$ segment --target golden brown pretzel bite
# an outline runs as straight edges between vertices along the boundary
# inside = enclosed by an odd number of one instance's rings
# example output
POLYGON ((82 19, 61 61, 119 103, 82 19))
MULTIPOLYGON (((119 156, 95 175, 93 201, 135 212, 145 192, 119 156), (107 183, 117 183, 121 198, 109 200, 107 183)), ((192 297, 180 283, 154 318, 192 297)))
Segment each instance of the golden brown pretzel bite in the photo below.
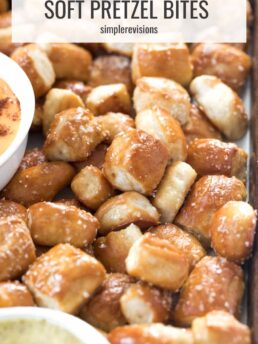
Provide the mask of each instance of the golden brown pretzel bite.
POLYGON ((1 282, 0 285, 0 307, 11 307, 30 306, 34 306, 34 302, 32 296, 30 292, 25 285, 17 281, 13 281, 15 282, 1 282))
POLYGON ((239 90, 244 84, 246 80, 250 70, 251 66, 251 58, 244 52, 234 47, 228 45, 222 44, 211 44, 207 43, 205 44, 199 44, 194 50, 192 54, 192 61, 194 69, 194 76, 207 75, 213 75, 218 77, 226 84, 235 90, 239 90))
POLYGON ((162 108, 166 110, 176 119, 183 125, 188 122, 190 108, 191 106, 190 102, 190 98, 186 90, 179 84, 171 80, 163 78, 144 77, 137 80, 136 88, 135 88, 133 97, 136 113, 146 110, 150 109, 155 106, 162 108))
POLYGON ((196 139, 189 144, 188 149, 188 156, 187 161, 195 170, 199 176, 218 174, 225 175, 230 177, 234 176, 243 181, 246 181, 247 159, 248 156, 246 152, 235 144, 223 142, 219 140, 213 139, 196 139))
POLYGON ((40 48, 44 49, 49 58, 53 65, 54 70, 57 78, 60 79, 72 79, 84 81, 88 81, 90 68, 92 62, 92 58, 90 53, 86 50, 74 44, 65 43, 57 44, 59 43, 42 44, 40 48))
POLYGON ((105 277, 105 269, 96 259, 69 244, 59 244, 51 249, 46 253, 36 259, 22 279, 32 293, 36 301, 37 305, 55 309, 70 313, 76 313, 80 307, 94 292, 101 284, 105 277))
POLYGON ((114 191, 111 185, 100 170, 96 167, 92 166, 87 166, 81 170, 74 178, 72 182, 71 187, 73 191, 76 196, 80 201, 82 203, 87 207, 91 209, 97 210, 101 204, 102 204, 114 194, 114 191))
POLYGON ((134 83, 141 77, 162 77, 173 80, 183 85, 188 85, 192 78, 192 66, 188 48, 185 44, 181 43, 176 44, 174 43, 138 43, 140 44, 135 44, 133 53, 132 66, 132 73, 134 83))
POLYGON ((173 222, 173 221, 182 205, 189 191, 195 180, 197 175, 194 169, 188 164, 184 162, 177 161, 168 167, 159 185, 153 201, 154 206, 158 209, 161 215, 161 222, 164 223, 173 222))
POLYGON ((104 173, 112 185, 119 190, 126 191, 134 190, 144 194, 150 195, 158 185, 165 171, 169 156, 167 148, 158 140, 141 130, 131 130, 120 135, 116 136, 108 150, 105 158, 104 173))
POLYGON ((53 88, 47 93, 43 109, 43 115, 42 120, 43 124, 43 128, 45 135, 46 135, 56 114, 68 109, 80 107, 84 107, 84 104, 82 100, 78 95, 73 92, 69 90, 53 88))
POLYGON ((219 344, 223 343, 246 344, 251 344, 251 336, 250 329, 245 325, 241 323, 230 314, 226 312, 222 311, 212 311, 207 314, 203 317, 197 318, 193 321, 192 328, 193 335, 195 344, 219 344))
POLYGON ((9 6, 9 1, 7 0, 0 0, 0 13, 5 12, 8 10, 9 6))
POLYGON ((3 199, 0 199, 0 218, 3 218, 9 216, 15 216, 21 218, 26 224, 27 222, 27 209, 23 206, 22 205, 15 202, 3 199))
POLYGON ((73 163, 77 171, 79 171, 83 169, 84 167, 89 166, 94 166, 102 170, 104 165, 105 157, 108 147, 109 146, 105 143, 101 143, 96 147, 85 161, 73 163))
POLYGON ((225 259, 220 257, 216 257, 206 256, 197 264, 191 273, 181 292, 174 314, 176 322, 181 326, 189 326, 195 318, 202 316, 211 311, 216 310, 225 310, 234 315, 238 316, 239 312, 239 307, 242 299, 244 287, 243 272, 241 268, 233 263, 229 262, 225 259))
POLYGON ((131 102, 129 94, 125 85, 120 83, 116 84, 102 85, 94 88, 89 94, 87 98, 86 106, 93 112, 93 114, 97 116, 104 115, 109 112, 119 112, 127 114, 130 114, 131 108, 131 102))
POLYGON ((70 90, 71 91, 78 95, 83 101, 85 105, 89 93, 92 91, 92 87, 88 85, 85 85, 85 83, 81 81, 75 80, 59 80, 54 84, 54 88, 70 90))
POLYGON ((172 304, 172 297, 171 293, 151 286, 142 282, 137 284, 132 284, 123 294, 120 300, 121 311, 129 324, 142 324, 157 323, 161 322, 165 323, 169 320, 172 304))
POLYGON ((199 260, 203 258, 206 254, 205 250, 197 239, 191 234, 184 231, 175 225, 173 224, 167 224, 165 225, 161 225, 156 227, 152 227, 148 232, 149 232, 154 236, 163 240, 167 240, 174 245, 180 250, 187 254, 192 268, 197 264, 199 260))
POLYGON ((195 78, 190 85, 190 90, 193 96, 211 122, 230 140, 236 140, 241 138, 247 130, 248 120, 243 103, 239 96, 234 91, 215 76, 210 76, 204 75, 195 78))
POLYGON ((110 331, 116 327, 126 324, 126 320, 123 315, 120 308, 120 299, 123 294, 126 290, 131 284, 134 280, 130 277, 124 274, 114 273, 108 275, 100 287, 97 292, 90 300, 80 311, 80 317, 95 327, 105 331, 110 331))
POLYGON ((162 142, 167 148, 169 153, 170 159, 176 161, 185 161, 187 156, 187 152, 186 139, 184 134, 178 121, 171 116, 166 110, 155 107, 151 109, 145 110, 141 112, 137 113, 136 120, 135 118, 137 130, 142 130, 146 132, 162 142))
POLYGON ((75 173, 74 168, 66 162, 47 162, 36 166, 30 167, 26 169, 18 171, 3 191, 3 196, 10 200, 20 203, 26 206, 42 201, 51 201, 57 193, 70 183, 75 173))
POLYGON ((101 141, 105 138, 105 134, 101 132, 101 128, 97 122, 93 119, 93 115, 88 109, 84 109, 79 107, 80 108, 75 108, 64 111, 56 115, 49 130, 47 138, 44 145, 44 151, 49 160, 77 161, 84 161, 101 141))
POLYGON ((237 263, 241 263, 248 259, 252 251, 256 225, 256 217, 257 215, 252 206, 245 202, 230 201, 221 207, 215 214, 212 221, 210 230, 211 234, 212 246, 217 254, 237 263))
POLYGON ((159 214, 155 207, 153 207, 147 198, 140 194, 136 192, 127 192, 111 198, 101 205, 95 215, 99 221, 101 225, 99 232, 101 235, 105 235, 111 231, 120 229, 125 227, 132 223, 134 223, 140 227, 140 228, 145 229, 153 225, 157 225, 159 222, 159 214))
POLYGON ((174 222, 184 229, 191 232, 200 238, 203 243, 208 244, 210 237, 210 228, 215 212, 222 206, 229 201, 233 200, 240 201, 245 200, 246 196, 246 189, 243 183, 235 177, 217 176, 205 176, 201 178, 196 182, 185 203, 181 209, 174 222))
POLYGON ((31 82, 36 96, 37 98, 45 94, 51 87, 54 83, 55 79, 55 73, 52 64, 49 59, 45 53, 38 45, 34 44, 23 46, 15 50, 11 56, 12 59, 19 64, 22 69, 24 70, 31 82))
POLYGON ((59 204, 47 202, 41 202, 33 205, 28 208, 28 225, 34 242, 38 245, 49 246, 53 246, 60 243, 69 243, 77 247, 82 247, 87 246, 92 243, 96 236, 99 227, 99 223, 97 219, 89 213, 76 207, 63 204, 59 204))
POLYGON ((128 274, 132 276, 153 284, 159 287, 167 289, 174 292, 181 288, 188 277, 190 268, 190 261, 188 255, 169 241, 160 239, 154 236, 150 233, 146 233, 138 240, 134 243, 129 252, 129 254, 126 260, 126 267, 128 274))
POLYGON ((36 257, 35 252, 35 248, 28 229, 25 223, 21 218, 13 216, 0 218, 0 281, 5 281, 9 279, 13 279, 21 276, 28 268, 30 264, 34 261, 36 257))
POLYGON ((124 55, 130 57, 132 56, 133 52, 134 43, 103 43, 102 45, 107 52, 112 53, 116 53, 122 55, 124 55))
POLYGON ((140 229, 136 225, 132 224, 122 230, 109 232, 106 236, 96 239, 93 245, 94 247, 94 253, 96 257, 105 267, 108 272, 115 272, 126 273, 125 261, 128 255, 129 251, 132 246, 142 235, 140 229))

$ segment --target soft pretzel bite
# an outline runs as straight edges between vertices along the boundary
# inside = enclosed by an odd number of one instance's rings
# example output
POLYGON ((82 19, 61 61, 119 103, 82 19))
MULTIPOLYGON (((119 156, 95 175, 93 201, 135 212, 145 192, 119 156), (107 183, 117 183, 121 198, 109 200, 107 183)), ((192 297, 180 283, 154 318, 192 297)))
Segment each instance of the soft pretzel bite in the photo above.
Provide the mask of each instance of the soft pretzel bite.
POLYGON ((108 275, 96 293, 85 306, 83 306, 80 312, 80 317, 95 327, 108 332, 118 326, 126 325, 126 320, 123 315, 120 308, 120 299, 123 294, 131 284, 134 280, 130 277, 124 274, 114 273, 108 275))
POLYGON ((45 51, 52 64, 57 78, 60 79, 67 79, 83 81, 88 81, 91 63, 92 63, 92 59, 91 55, 87 50, 82 48, 77 45, 68 43, 60 43, 62 44, 54 43, 44 44, 40 45, 45 51))
POLYGON ((114 84, 120 83, 125 84, 129 93, 131 93, 133 88, 131 76, 131 63, 130 59, 124 56, 114 55, 108 56, 100 56, 96 58, 93 62, 91 69, 89 81, 89 85, 96 87, 101 85, 114 84))
POLYGON ((0 0, 0 13, 5 12, 9 9, 9 1, 7 0, 0 0))
POLYGON ((92 91, 92 87, 88 85, 87 86, 84 82, 76 80, 59 80, 54 84, 54 88, 70 90, 81 98, 84 104, 85 104, 89 93, 92 91))
POLYGON ((244 288, 243 271, 239 266, 220 257, 216 257, 206 256, 196 265, 182 289, 180 295, 179 300, 175 308, 174 317, 177 323, 181 326, 189 326, 195 318, 202 316, 213 310, 223 310, 235 315, 238 316, 239 312, 239 307, 242 299, 244 288))
POLYGON ((141 130, 131 130, 115 137, 105 156, 104 173, 107 178, 114 187, 123 191, 129 191, 133 190, 145 194, 150 195, 158 185, 164 173, 169 158, 168 151, 161 141, 148 134, 141 130))
POLYGON ((165 323, 169 320, 172 304, 172 296, 170 292, 164 291, 146 284, 142 283, 132 284, 123 294, 120 300, 121 310, 124 316, 129 324, 144 324, 157 323, 161 322, 165 323))
POLYGON ((178 249, 177 245, 172 244, 167 240, 163 240, 156 237, 150 233, 146 233, 138 240, 134 243, 129 252, 126 262, 126 267, 128 274, 132 276, 155 285, 159 287, 167 289, 174 292, 179 290, 181 288, 188 277, 190 268, 190 261, 188 255, 184 253, 182 249, 178 249))
POLYGON ((212 124, 208 119, 200 108, 196 104, 192 104, 191 109, 189 115, 189 120, 182 128, 188 143, 191 143, 194 139, 199 138, 212 138, 221 140, 222 138, 221 134, 220 133, 212 124))
POLYGON ((59 204, 47 202, 41 202, 33 205, 28 208, 28 224, 33 240, 37 245, 52 246, 62 243, 69 243, 77 247, 82 247, 87 246, 92 243, 96 236, 99 227, 99 223, 97 219, 89 213, 76 207, 63 204, 59 204))
POLYGON ((5 198, 22 204, 29 207, 32 204, 43 201, 51 201, 56 195, 60 191, 66 186, 69 185, 75 173, 74 168, 66 162, 47 162, 39 165, 27 168, 23 170, 19 170, 5 188, 2 193, 5 198))
POLYGON ((86 106, 93 112, 93 114, 97 116, 104 115, 109 112, 119 112, 127 114, 130 114, 131 110, 131 102, 129 94, 125 85, 121 83, 116 84, 102 85, 94 88, 89 94, 87 98, 86 106))
POLYGON ((96 239, 93 245, 94 247, 94 253, 96 257, 105 267, 108 272, 113 272, 126 273, 125 261, 128 255, 129 251, 132 246, 142 235, 140 229, 136 225, 132 224, 122 230, 118 231, 113 231, 109 233, 105 236, 96 239))
POLYGON ((246 132, 248 123, 248 120, 243 103, 239 96, 234 91, 215 76, 210 76, 204 75, 195 78, 190 85, 190 90, 193 96, 211 122, 224 134, 227 139, 234 140, 240 139, 246 132))
POLYGON ((187 152, 186 139, 184 134, 178 121, 171 116, 166 110, 155 107, 151 109, 145 110, 138 113, 135 120, 136 122, 136 127, 138 130, 142 130, 146 132, 162 142, 166 146, 168 150, 170 159, 176 161, 185 161, 187 156, 187 152))
POLYGON ((252 207, 252 206, 245 202, 230 201, 221 207, 215 214, 212 221, 210 230, 211 234, 212 246, 217 254, 237 263, 243 263, 247 259, 248 259, 252 251, 256 225, 256 212, 252 207))
POLYGON ((196 139, 189 144, 188 149, 188 156, 187 161, 195 170, 199 176, 218 174, 229 176, 229 177, 234 176, 243 181, 246 181, 247 159, 248 155, 245 151, 233 143, 229 143, 223 142, 219 140, 213 139, 196 139))
POLYGON ((192 78, 192 66, 188 47, 183 43, 140 43, 134 45, 134 48, 132 62, 132 71, 133 81, 136 83, 139 78, 144 77, 162 77, 173 80, 183 85, 188 85, 192 78))
POLYGON ((35 248, 31 237, 30 232, 25 223, 22 219, 17 216, 7 216, 0 219, 0 281, 5 281, 9 279, 13 279, 21 276, 28 268, 30 264, 34 261, 36 257, 35 252, 35 248))
POLYGON ((181 125, 187 123, 191 106, 190 102, 190 98, 186 90, 179 84, 171 80, 163 78, 144 77, 137 80, 136 89, 135 87, 133 98, 134 102, 134 106, 137 114, 142 111, 150 109, 154 106, 162 108, 168 111, 171 115, 173 117, 180 122, 181 125))
POLYGON ((193 335, 194 339, 194 343, 199 344, 219 344, 223 343, 246 344, 251 344, 251 336, 250 329, 245 325, 241 323, 230 314, 228 312, 220 311, 212 311, 202 317, 197 318, 193 321, 192 328, 193 335))
POLYGON ((44 146, 44 152, 49 160, 78 161, 84 161, 91 153, 95 148, 105 137, 104 133, 102 133, 100 125, 95 121, 91 112, 87 109, 79 107, 79 108, 68 109, 56 115, 50 127, 44 146))
POLYGON ((235 177, 228 177, 220 175, 216 175, 212 176, 205 176, 201 178, 194 184, 193 188, 180 211, 175 219, 175 223, 181 227, 197 236, 204 244, 208 244, 210 239, 210 228, 214 214, 219 208, 229 201, 233 200, 240 201, 245 200, 246 196, 246 189, 243 183, 235 177))
POLYGON ((47 162, 47 159, 42 149, 36 148, 32 149, 27 151, 26 152, 21 162, 19 167, 19 171, 27 169, 41 164, 47 162))
POLYGON ((103 203, 113 195, 114 191, 111 185, 108 181, 103 174, 101 170, 96 167, 92 166, 87 166, 81 170, 74 178, 71 184, 72 190, 76 196, 80 201, 82 203, 87 207, 94 210, 98 209, 101 204, 103 203))
POLYGON ((33 131, 38 131, 40 130, 42 126, 43 112, 43 103, 42 99, 38 99, 38 101, 36 103, 35 108, 34 115, 32 123, 30 130, 33 131))
POLYGON ((65 110, 72 109, 70 108, 84 107, 84 103, 80 97, 72 91, 63 89, 53 88, 47 93, 43 109, 43 115, 42 120, 44 133, 46 135, 55 116, 57 114, 65 110))
POLYGON ((197 175, 194 169, 188 164, 184 162, 177 161, 173 163, 167 169, 159 185, 153 201, 153 205, 157 208, 161 215, 161 222, 164 223, 173 222, 173 221, 182 205, 189 191, 195 180, 197 175))
POLYGON ((19 64, 22 69, 24 70, 31 82, 34 90, 35 95, 37 98, 47 93, 47 92, 51 87, 54 83, 55 79, 55 73, 51 62, 46 54, 38 45, 34 44, 24 46, 20 47, 12 53, 11 57, 15 62, 19 64))
POLYGON ((34 302, 31 294, 27 287, 21 283, 17 281, 11 282, 7 281, 9 282, 1 282, 0 285, 0 308, 5 307, 13 307, 30 306, 34 306, 34 302))
POLYGON ((108 112, 110 113, 104 114, 106 115, 96 117, 96 120, 99 124, 104 132, 106 133, 106 141, 110 143, 112 142, 116 135, 130 130, 135 127, 135 123, 133 119, 128 115, 120 113, 108 112))
POLYGON ((37 258, 23 277, 23 281, 27 286, 35 298, 37 305, 44 307, 60 310, 69 313, 76 313, 81 305, 83 305, 101 284, 105 278, 105 269, 96 259, 69 244, 59 244, 51 249, 46 253, 37 258))
POLYGON ((105 235, 114 230, 117 230, 125 227, 133 223, 140 227, 140 228, 145 229, 153 225, 157 225, 159 222, 159 214, 156 208, 152 206, 148 199, 142 195, 136 192, 126 192, 116 196, 112 197, 103 204, 99 208, 95 215, 99 221, 101 226, 99 232, 101 235, 105 235))
POLYGON ((119 327, 113 330, 109 333, 108 338, 111 344, 123 344, 125 343, 140 344, 194 344, 191 330, 178 328, 161 324, 140 325, 134 325, 119 327))
POLYGON ((219 78, 226 84, 235 90, 239 90, 245 83, 251 67, 251 58, 244 52, 234 47, 224 44, 211 44, 207 43, 205 44, 199 44, 194 50, 191 57, 194 69, 194 76, 207 75, 213 75, 219 78))
POLYGON ((162 225, 156 227, 152 227, 148 232, 154 236, 160 239, 167 240, 173 245, 175 245, 178 249, 183 251, 189 258, 190 264, 192 269, 206 254, 206 252, 199 241, 191 234, 184 231, 175 225, 173 224, 168 224, 162 225))
POLYGON ((15 216, 21 218, 26 224, 27 222, 27 209, 22 205, 15 202, 3 199, 0 199, 0 219, 9 216, 15 216))
POLYGON ((101 143, 96 147, 85 161, 73 163, 77 171, 79 171, 86 167, 87 166, 94 166, 102 170, 104 164, 106 152, 107 152, 108 146, 106 143, 101 143))
POLYGON ((112 53, 116 53, 122 55, 124 55, 130 57, 132 56, 133 52, 134 43, 103 43, 102 45, 107 52, 112 53))

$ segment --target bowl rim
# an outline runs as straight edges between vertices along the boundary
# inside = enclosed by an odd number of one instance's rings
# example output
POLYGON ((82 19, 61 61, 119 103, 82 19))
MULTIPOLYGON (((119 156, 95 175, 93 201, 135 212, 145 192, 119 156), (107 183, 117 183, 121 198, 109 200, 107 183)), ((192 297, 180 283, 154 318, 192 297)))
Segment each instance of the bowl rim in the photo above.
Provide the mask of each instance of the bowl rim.
POLYGON ((16 135, 16 136, 9 146, 0 156, 0 167, 6 163, 12 156, 14 154, 25 139, 28 133, 33 119, 35 108, 35 97, 33 89, 30 81, 26 74, 23 70, 17 63, 7 56, 0 52, 0 79, 4 80, 9 86, 12 90, 18 99, 20 103, 21 109, 21 115, 20 126, 16 135))

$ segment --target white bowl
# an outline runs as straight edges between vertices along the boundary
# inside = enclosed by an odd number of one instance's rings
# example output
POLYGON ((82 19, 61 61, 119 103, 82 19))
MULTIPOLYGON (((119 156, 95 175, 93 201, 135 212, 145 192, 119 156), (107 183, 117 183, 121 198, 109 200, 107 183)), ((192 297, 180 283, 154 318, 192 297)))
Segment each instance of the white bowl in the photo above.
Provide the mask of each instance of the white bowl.
MULTIPOLYGON (((0 332, 1 330, 1 324, 7 321, 24 320, 44 320, 57 327, 63 329, 67 332, 73 335, 73 336, 84 344, 109 344, 105 337, 103 336, 96 330, 91 326, 85 322, 74 316, 58 311, 44 308, 30 307, 13 307, 11 308, 4 308, 0 309, 0 332)), ((18 335, 21 337, 22 333, 18 335)), ((2 338, 3 341, 6 338, 2 338)), ((19 344, 19 341, 16 342, 19 344)), ((46 339, 46 343, 48 342, 46 339)))
POLYGON ((28 135, 29 130, 33 119, 35 107, 35 98, 32 86, 28 78, 23 70, 13 60, 1 53, 0 54, 0 78, 7 82, 7 83, 20 101, 21 111, 21 120, 19 129, 16 137, 4 153, 0 155, 0 191, 8 183, 16 171, 23 157, 26 148, 28 135))

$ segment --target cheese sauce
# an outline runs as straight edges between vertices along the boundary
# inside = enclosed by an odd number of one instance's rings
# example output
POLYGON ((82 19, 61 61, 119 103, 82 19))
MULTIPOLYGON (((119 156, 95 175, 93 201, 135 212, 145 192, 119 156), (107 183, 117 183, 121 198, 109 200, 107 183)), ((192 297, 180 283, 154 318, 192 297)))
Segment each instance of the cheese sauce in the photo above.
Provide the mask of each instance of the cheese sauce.
POLYGON ((0 79, 0 155, 7 149, 12 142, 16 136, 20 125, 21 113, 20 108, 20 104, 18 99, 4 80, 0 79))

